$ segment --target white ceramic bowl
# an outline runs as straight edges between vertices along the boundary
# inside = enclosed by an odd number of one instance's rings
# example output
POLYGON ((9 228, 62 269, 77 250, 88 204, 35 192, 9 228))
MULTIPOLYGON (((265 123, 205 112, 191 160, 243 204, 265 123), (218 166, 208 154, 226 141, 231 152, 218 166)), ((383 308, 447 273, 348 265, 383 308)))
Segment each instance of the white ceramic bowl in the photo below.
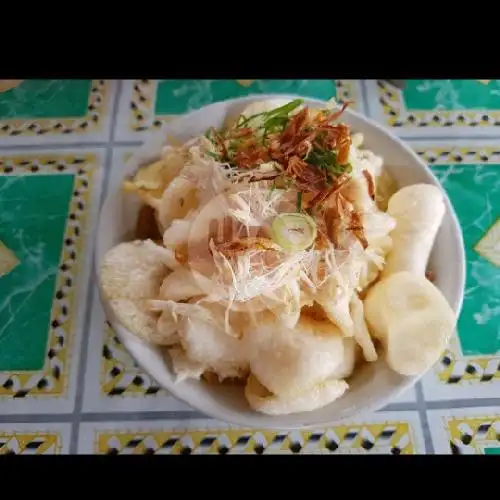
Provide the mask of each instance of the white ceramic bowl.
MULTIPOLYGON (((186 381, 175 385, 173 372, 156 347, 140 340, 120 324, 101 293, 101 299, 107 317, 123 343, 144 371, 148 372, 159 384, 185 403, 209 416, 245 427, 288 429, 322 427, 350 419, 362 413, 379 409, 389 403, 415 383, 419 377, 404 377, 390 370, 382 360, 365 365, 357 370, 350 381, 350 388, 342 398, 316 411, 280 416, 269 416, 255 412, 249 408, 241 388, 211 386, 199 381, 186 381)), ((140 165, 157 159, 168 135, 184 140, 203 134, 209 126, 221 127, 228 115, 233 116, 251 102, 284 97, 295 98, 299 96, 256 95, 247 97, 215 103, 182 116, 167 125, 138 150, 124 167, 120 175, 124 177, 135 172, 140 165)), ((365 139, 365 147, 384 157, 385 165, 401 186, 418 183, 440 184, 426 165, 410 148, 393 135, 372 121, 347 109, 341 119, 349 124, 354 132, 363 132, 365 139)), ((445 193, 447 210, 430 258, 430 267, 437 273, 435 282, 458 315, 462 305, 465 276, 465 260, 461 230, 455 213, 445 193)), ((125 195, 118 185, 108 195, 101 212, 96 248, 96 261, 97 271, 106 252, 120 242, 130 240, 135 227, 137 214, 140 204, 133 196, 125 195)), ((312 107, 325 106, 323 101, 304 98, 305 104, 312 107)))

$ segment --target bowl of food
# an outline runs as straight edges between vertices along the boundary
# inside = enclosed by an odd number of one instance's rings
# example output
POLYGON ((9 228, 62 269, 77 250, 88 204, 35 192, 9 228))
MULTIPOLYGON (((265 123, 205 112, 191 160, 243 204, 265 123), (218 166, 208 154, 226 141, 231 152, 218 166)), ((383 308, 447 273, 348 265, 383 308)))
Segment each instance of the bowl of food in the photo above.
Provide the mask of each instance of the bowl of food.
POLYGON ((409 388, 436 362, 451 338, 463 299, 465 264, 462 236, 452 204, 431 171, 409 147, 374 122, 338 104, 293 96, 260 95, 214 103, 173 120, 139 149, 123 167, 121 186, 110 190, 101 211, 96 248, 96 266, 101 300, 108 320, 136 362, 174 396, 211 417, 246 427, 285 429, 330 425, 382 407, 409 388))

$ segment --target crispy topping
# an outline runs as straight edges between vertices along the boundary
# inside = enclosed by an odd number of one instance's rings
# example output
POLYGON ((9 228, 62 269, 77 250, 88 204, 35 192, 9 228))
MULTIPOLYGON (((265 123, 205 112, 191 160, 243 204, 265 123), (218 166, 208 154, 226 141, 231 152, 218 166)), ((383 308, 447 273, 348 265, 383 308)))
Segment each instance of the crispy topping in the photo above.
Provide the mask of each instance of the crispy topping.
POLYGON ((375 186, 373 177, 369 171, 367 170, 363 170, 362 173, 365 178, 367 182, 369 196, 370 196, 372 200, 375 200, 375 186))
POLYGON ((263 251, 264 250, 281 250, 278 246, 273 243, 270 239, 262 237, 250 237, 246 238, 243 238, 230 241, 216 245, 217 250, 222 254, 227 256, 244 252, 251 249, 263 251))
MULTIPOLYGON (((324 203, 325 207, 322 212, 323 224, 318 225, 318 234, 322 233, 317 241, 317 248, 324 248, 328 245, 328 240, 332 242, 337 249, 342 247, 338 234, 343 230, 351 231, 360 242, 364 250, 369 246, 365 236, 360 213, 355 210, 354 205, 337 189, 329 198, 327 203, 324 203)), ((318 219, 315 220, 318 224, 318 219)))
POLYGON ((325 114, 327 115, 319 118, 321 122, 329 122, 338 119, 349 105, 353 103, 352 101, 346 101, 343 105, 341 109, 333 112, 330 114, 325 114))
POLYGON ((242 265, 246 269, 245 273, 250 273, 254 279, 258 279, 273 269, 279 269, 280 264, 283 260, 284 253, 280 246, 277 245, 267 238, 255 237, 249 237, 229 241, 218 245, 214 244, 210 249, 211 254, 216 258, 214 252, 218 253, 223 258, 225 271, 230 273, 226 276, 230 279, 234 279, 234 274, 242 265))
POLYGON ((236 126, 229 129, 222 135, 212 129, 206 135, 213 143, 222 162, 226 162, 241 170, 254 169, 264 163, 274 161, 280 168, 282 172, 256 176, 253 181, 275 179, 280 176, 288 177, 302 192, 311 192, 315 196, 330 190, 336 182, 336 178, 349 171, 348 157, 351 142, 348 125, 330 123, 339 118, 349 103, 345 103, 341 109, 332 113, 319 112, 312 118, 308 108, 304 108, 294 115, 288 115, 302 104, 302 100, 295 100, 277 109, 239 120, 236 126), (249 126, 259 116, 261 125, 254 128, 249 126))
POLYGON ((332 218, 328 219, 327 217, 316 217, 316 223, 317 231, 315 243, 315 248, 319 250, 325 249, 329 247, 329 243, 331 240, 335 247, 338 247, 338 242, 336 239, 337 229, 335 226, 335 220, 332 218))
POLYGON ((216 385, 239 386, 245 386, 248 374, 243 375, 239 378, 237 377, 233 377, 225 378, 221 380, 221 377, 216 373, 212 371, 208 370, 201 375, 204 381, 211 385, 216 385))
POLYGON ((162 236, 159 230, 155 214, 155 210, 148 205, 143 205, 140 210, 137 219, 136 225, 135 238, 142 240, 152 239, 153 240, 161 240, 162 236))
POLYGON ((315 207, 321 204, 326 202, 334 195, 339 192, 342 187, 345 183, 349 181, 349 176, 343 175, 338 178, 335 184, 328 190, 319 193, 310 203, 310 207, 315 207))
MULTIPOLYGON (((351 102, 346 102, 341 109, 312 112, 306 107, 296 111, 303 101, 295 100, 279 108, 248 117, 240 117, 236 125, 222 134, 212 130, 207 137, 215 144, 220 161, 228 163, 239 172, 249 171, 249 175, 243 174, 248 182, 273 181, 273 187, 293 188, 297 191, 297 213, 305 212, 314 218, 318 229, 314 237, 314 248, 326 248, 332 244, 338 248, 340 241, 339 235, 341 231, 351 231, 365 249, 368 245, 364 232, 360 214, 355 211, 353 206, 339 191, 350 179, 351 166, 349 160, 351 141, 349 125, 336 122, 351 102), (273 171, 260 170, 261 165, 271 163, 275 166, 273 171)), ((366 170, 362 172, 366 179, 370 198, 375 199, 375 185, 372 175, 366 170)), ((231 246, 220 250, 224 253, 228 251, 233 255, 239 248, 231 246)))
POLYGON ((365 250, 368 246, 368 242, 365 236, 360 214, 354 211, 350 213, 350 222, 348 227, 358 239, 365 250))
POLYGON ((324 310, 317 302, 313 302, 312 306, 303 306, 301 310, 301 315, 307 316, 312 318, 318 321, 323 321, 328 318, 324 310))
POLYGON ((188 254, 188 246, 187 244, 183 244, 176 247, 174 252, 175 258, 179 264, 184 265, 186 265, 189 259, 188 254))

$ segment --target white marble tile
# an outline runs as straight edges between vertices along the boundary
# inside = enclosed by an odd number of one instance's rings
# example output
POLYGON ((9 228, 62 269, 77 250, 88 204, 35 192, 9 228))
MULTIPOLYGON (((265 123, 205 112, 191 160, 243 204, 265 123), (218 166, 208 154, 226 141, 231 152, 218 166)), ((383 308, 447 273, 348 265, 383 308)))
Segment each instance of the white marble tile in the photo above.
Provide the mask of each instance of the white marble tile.
MULTIPOLYGON (((73 411, 86 307, 86 303, 93 251, 93 238, 89 236, 95 233, 102 184, 105 150, 100 148, 94 149, 84 148, 76 149, 65 149, 22 152, 7 150, 0 151, 0 158, 4 163, 3 178, 13 182, 29 182, 29 175, 59 176, 73 173, 75 177, 73 183, 64 238, 59 259, 59 267, 55 269, 57 274, 50 319, 46 325, 49 329, 48 342, 42 368, 29 371, 17 369, 0 373, 0 395, 1 413, 6 414, 49 413, 67 413, 73 411), (5 168, 13 170, 5 174, 5 168)), ((40 240, 36 247, 26 246, 20 266, 35 265, 45 243, 45 233, 36 235, 40 240)), ((15 294, 4 299, 1 307, 16 307, 13 301, 19 297, 15 294)), ((35 278, 38 271, 42 278, 46 270, 32 266, 35 278)), ((9 211, 3 210, 2 217, 9 216, 9 211)), ((29 317, 20 317, 18 321, 27 321, 29 317)), ((24 239, 30 235, 16 234, 24 239)), ((32 292, 28 291, 26 301, 32 292)), ((10 233, 11 239, 17 235, 10 233)), ((24 293, 20 288, 19 293, 24 293)))
MULTIPOLYGON (((111 128, 113 109, 118 81, 114 80, 93 80, 91 86, 92 90, 89 95, 88 108, 82 116, 70 117, 55 117, 51 114, 49 118, 38 118, 27 116, 23 106, 24 100, 34 98, 32 94, 27 94, 23 88, 23 85, 11 92, 15 92, 15 100, 9 95, 0 93, 0 103, 11 108, 9 115, 0 117, 0 146, 39 145, 64 144, 68 145, 110 141, 111 135, 111 128), (36 133, 42 129, 43 134, 36 133)), ((48 94, 44 94, 44 88, 38 88, 39 95, 36 99, 53 99, 55 94, 63 91, 72 83, 64 80, 46 80, 45 85, 55 87, 48 94)), ((36 104, 37 108, 47 103, 42 102, 36 104)))
MULTIPOLYGON (((422 103, 430 98, 434 105, 428 109, 408 109, 404 96, 404 92, 382 80, 367 80, 365 83, 367 91, 367 109, 369 116, 388 128, 397 135, 406 138, 416 138, 431 137, 435 138, 454 137, 460 138, 469 137, 492 137, 500 135, 500 109, 481 109, 481 105, 476 102, 464 106, 464 99, 470 99, 460 87, 463 80, 434 80, 424 81, 420 86, 422 94, 430 94, 425 97, 417 97, 422 103)), ((493 80, 486 86, 478 82, 476 91, 482 92, 485 99, 484 92, 489 92, 491 104, 500 94, 500 80, 493 80)), ((428 105, 420 104, 422 108, 428 105)))

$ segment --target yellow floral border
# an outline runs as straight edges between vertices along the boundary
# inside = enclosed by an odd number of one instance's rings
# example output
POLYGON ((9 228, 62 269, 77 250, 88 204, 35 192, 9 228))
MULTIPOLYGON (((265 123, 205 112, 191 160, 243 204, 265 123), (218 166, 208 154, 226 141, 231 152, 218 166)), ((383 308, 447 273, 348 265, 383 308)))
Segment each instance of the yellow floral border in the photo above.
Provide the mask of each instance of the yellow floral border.
POLYGON ((45 154, 0 157, 0 175, 29 175, 49 172, 53 175, 72 172, 75 176, 72 197, 68 211, 68 216, 60 262, 51 314, 51 322, 45 364, 41 371, 21 371, 3 372, 9 376, 0 387, 0 397, 24 398, 29 397, 60 397, 66 393, 68 383, 70 355, 74 338, 75 314, 75 289, 81 269, 84 252, 88 213, 93 184, 93 175, 97 166, 97 158, 95 154, 82 153, 60 154, 49 153, 45 154))
POLYGON ((485 416, 451 417, 442 417, 442 421, 449 440, 450 450, 452 454, 463 454, 467 451, 468 455, 472 450, 477 454, 484 454, 484 449, 489 447, 498 448, 500 445, 500 415, 483 415, 485 416))
POLYGON ((378 98, 383 114, 386 119, 386 124, 395 128, 446 128, 450 127, 471 128, 480 128, 485 127, 500 126, 500 111, 468 110, 436 110, 432 111, 422 110, 407 110, 404 98, 404 91, 401 90, 382 80, 376 81, 378 98))
POLYGON ((62 440, 60 434, 56 433, 34 432, 15 433, 11 432, 0 432, 0 455, 15 454, 34 454, 38 455, 49 454, 60 454, 62 447, 62 440))
POLYGON ((394 421, 387 421, 379 423, 347 424, 320 430, 283 432, 252 429, 218 428, 167 430, 163 431, 153 430, 118 430, 94 431, 94 453, 99 454, 217 454, 271 454, 316 453, 359 454, 363 453, 408 454, 416 454, 417 450, 413 428, 408 422, 394 421))
POLYGON ((0 120, 0 137, 5 136, 30 136, 78 134, 79 135, 91 132, 95 132, 102 129, 102 117, 109 108, 109 99, 111 82, 103 80, 92 80, 92 84, 87 109, 87 115, 78 118, 24 119, 4 119, 0 120))
POLYGON ((143 371, 135 364, 133 359, 114 332, 111 326, 106 322, 103 329, 103 341, 99 383, 101 396, 124 397, 149 397, 158 395, 165 396, 169 396, 168 392, 160 387, 153 378, 143 371))

